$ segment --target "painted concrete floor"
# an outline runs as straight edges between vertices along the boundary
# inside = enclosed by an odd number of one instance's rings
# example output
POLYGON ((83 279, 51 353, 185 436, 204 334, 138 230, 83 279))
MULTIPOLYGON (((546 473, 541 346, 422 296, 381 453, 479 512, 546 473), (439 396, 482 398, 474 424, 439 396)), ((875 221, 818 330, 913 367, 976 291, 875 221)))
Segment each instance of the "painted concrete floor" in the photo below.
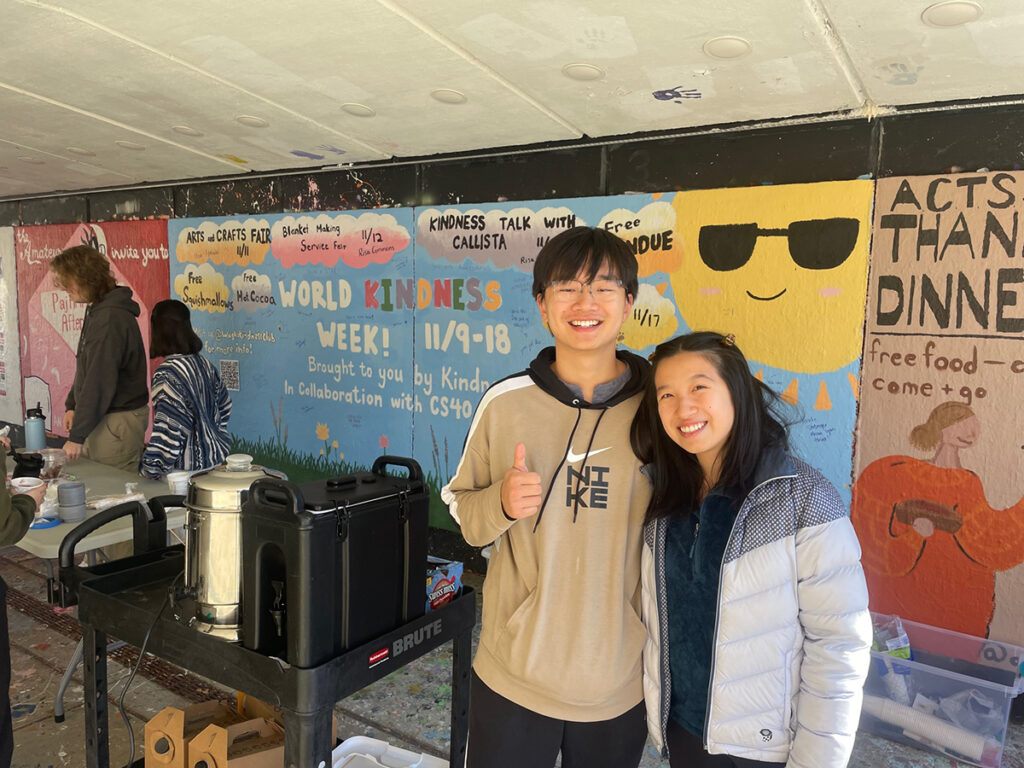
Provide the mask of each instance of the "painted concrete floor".
MULTIPOLYGON (((16 548, 0 549, 0 573, 9 585, 8 611, 12 651, 12 704, 15 721, 15 748, 13 768, 85 768, 81 669, 75 676, 65 698, 66 721, 57 725, 53 720, 53 697, 78 637, 73 613, 60 615, 47 605, 43 562, 16 548)), ((451 650, 450 643, 337 704, 339 738, 367 735, 415 753, 446 757, 449 745, 449 718, 451 650)), ((136 759, 141 759, 144 722, 166 706, 184 707, 194 702, 219 697, 233 702, 235 694, 211 682, 147 657, 124 699, 136 740, 136 759)), ((962 763, 862 733, 858 737, 849 768, 957 768, 962 763)), ((116 710, 116 700, 135 656, 132 648, 118 650, 108 663, 112 707, 110 717, 111 766, 126 765, 130 751, 127 729, 116 710)), ((1024 725, 1013 725, 1009 733, 1001 768, 1024 768, 1024 725)), ((668 768, 648 746, 640 768, 668 768)), ((467 573, 464 581, 479 589, 482 577, 467 573)))

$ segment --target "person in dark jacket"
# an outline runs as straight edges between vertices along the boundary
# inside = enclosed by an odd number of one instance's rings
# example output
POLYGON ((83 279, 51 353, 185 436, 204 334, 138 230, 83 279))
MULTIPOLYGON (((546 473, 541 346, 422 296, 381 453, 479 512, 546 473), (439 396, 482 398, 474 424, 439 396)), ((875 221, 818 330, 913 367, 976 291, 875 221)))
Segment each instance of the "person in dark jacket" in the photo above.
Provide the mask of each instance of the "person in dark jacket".
MULTIPOLYGON (((0 576, 0 689, 0 768, 10 768, 13 752, 13 729, 9 691, 11 676, 11 664, 6 602, 7 585, 0 576)), ((33 520, 36 509, 42 502, 46 487, 45 483, 28 493, 12 495, 5 484, 0 484, 0 547, 16 544, 26 533, 33 520)), ((6 437, 0 437, 0 466, 6 468, 6 452, 10 444, 6 437)))
POLYGON ((64 426, 70 433, 64 448, 70 461, 82 456, 128 471, 136 471, 142 451, 149 416, 146 354, 138 322, 140 311, 129 287, 117 286, 106 258, 91 246, 81 245, 67 249, 54 258, 50 265, 57 285, 67 291, 73 301, 88 304, 77 349, 74 381, 65 402, 64 426))
POLYGON ((215 366, 200 354, 203 344, 191 326, 189 307, 180 301, 169 299, 156 303, 151 315, 150 358, 165 358, 154 373, 152 382, 153 429, 139 468, 140 475, 156 479, 174 470, 196 471, 214 466, 223 461, 230 449, 230 437, 227 428, 232 406, 231 400, 215 366))

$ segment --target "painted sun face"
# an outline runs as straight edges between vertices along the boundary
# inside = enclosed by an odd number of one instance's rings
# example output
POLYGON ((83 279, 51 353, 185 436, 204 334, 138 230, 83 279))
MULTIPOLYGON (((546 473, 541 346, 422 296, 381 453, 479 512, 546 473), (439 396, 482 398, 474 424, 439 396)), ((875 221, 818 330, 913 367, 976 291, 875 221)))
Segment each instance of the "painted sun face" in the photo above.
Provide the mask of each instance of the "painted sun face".
POLYGON ((670 277, 680 313, 691 329, 733 333, 748 359, 782 369, 808 373, 832 371, 849 364, 860 355, 864 320, 872 184, 867 180, 783 186, 727 189, 678 193, 673 201, 685 250, 682 267, 670 277))

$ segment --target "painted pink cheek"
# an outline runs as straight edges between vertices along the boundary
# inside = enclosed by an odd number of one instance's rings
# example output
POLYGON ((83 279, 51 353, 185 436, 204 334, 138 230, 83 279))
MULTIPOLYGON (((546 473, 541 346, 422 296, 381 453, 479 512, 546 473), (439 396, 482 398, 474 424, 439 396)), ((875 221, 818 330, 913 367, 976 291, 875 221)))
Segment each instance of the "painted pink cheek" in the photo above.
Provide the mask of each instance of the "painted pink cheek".
POLYGON ((835 287, 824 287, 826 288, 819 289, 818 293, 823 296, 827 297, 840 296, 843 292, 841 288, 835 287))
POLYGON ((722 293, 721 287, 711 286, 699 288, 698 292, 700 295, 709 296, 717 295, 722 293))

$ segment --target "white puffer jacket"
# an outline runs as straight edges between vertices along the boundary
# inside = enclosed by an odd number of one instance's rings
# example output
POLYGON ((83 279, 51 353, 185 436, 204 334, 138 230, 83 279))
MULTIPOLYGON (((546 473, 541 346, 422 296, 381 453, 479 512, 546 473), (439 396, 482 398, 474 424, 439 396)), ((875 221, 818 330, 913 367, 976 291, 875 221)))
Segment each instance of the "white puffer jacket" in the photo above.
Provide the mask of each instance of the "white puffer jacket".
MULTIPOLYGON (((770 762, 784 762, 791 768, 842 768, 847 765, 860 715, 863 683, 868 669, 872 629, 858 541, 837 491, 816 469, 778 451, 763 458, 755 486, 742 503, 725 550, 720 577, 708 708, 703 737, 708 752, 770 762)), ((647 524, 642 559, 643 615, 649 633, 644 653, 644 684, 650 734, 663 756, 670 698, 665 561, 666 518, 647 524)))

